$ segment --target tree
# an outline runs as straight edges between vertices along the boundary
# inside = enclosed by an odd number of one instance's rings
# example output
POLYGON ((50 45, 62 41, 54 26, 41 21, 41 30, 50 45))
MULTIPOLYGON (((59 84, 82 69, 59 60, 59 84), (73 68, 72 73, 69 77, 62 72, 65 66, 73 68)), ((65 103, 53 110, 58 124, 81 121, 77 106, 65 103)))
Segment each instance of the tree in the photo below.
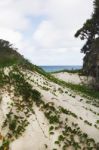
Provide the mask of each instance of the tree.
POLYGON ((12 46, 13 45, 9 43, 11 42, 1 39, 0 40, 0 48, 11 48, 12 46))
POLYGON ((91 15, 90 19, 86 20, 86 21, 83 26, 83 27, 78 30, 75 35, 75 37, 80 37, 81 40, 86 40, 85 45, 82 47, 81 52, 82 52, 86 55, 85 56, 83 60, 83 70, 87 75, 91 75, 96 78, 97 78, 97 75, 99 79, 99 43, 98 45, 99 41, 99 0, 94 0, 93 4, 94 8, 92 15, 91 15))
POLYGON ((85 53, 85 54, 90 51, 90 48, 94 40, 99 37, 99 0, 96 0, 93 2, 94 6, 94 10, 92 15, 90 19, 89 19, 84 23, 83 27, 76 32, 75 37, 79 37, 82 39, 80 40, 85 40, 86 38, 86 42, 85 44, 81 50, 81 52, 85 53))

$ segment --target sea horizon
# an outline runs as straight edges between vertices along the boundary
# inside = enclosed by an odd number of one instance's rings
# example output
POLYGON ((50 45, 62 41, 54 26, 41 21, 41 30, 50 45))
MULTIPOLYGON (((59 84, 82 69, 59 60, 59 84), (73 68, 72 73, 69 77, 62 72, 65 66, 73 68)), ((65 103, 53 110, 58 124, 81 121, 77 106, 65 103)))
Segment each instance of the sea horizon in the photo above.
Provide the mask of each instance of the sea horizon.
POLYGON ((48 72, 52 72, 66 70, 78 70, 82 68, 82 66, 80 65, 42 65, 38 66, 41 67, 44 71, 48 72))

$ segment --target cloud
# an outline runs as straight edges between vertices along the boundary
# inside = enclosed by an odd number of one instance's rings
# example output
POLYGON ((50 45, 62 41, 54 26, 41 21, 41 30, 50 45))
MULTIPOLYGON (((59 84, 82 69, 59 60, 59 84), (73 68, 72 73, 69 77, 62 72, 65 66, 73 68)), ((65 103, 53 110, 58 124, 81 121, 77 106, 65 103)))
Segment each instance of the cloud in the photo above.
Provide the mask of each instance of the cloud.
POLYGON ((22 54, 36 64, 41 64, 60 65, 64 64, 68 65, 73 64, 82 64, 83 53, 82 55, 80 52, 80 50, 84 42, 74 38, 74 33, 75 35, 76 30, 80 28, 87 18, 89 18, 92 11, 92 1, 88 0, 61 0, 63 1, 57 0, 2 0, 4 1, 0 1, 0 38, 2 38, 8 40, 16 46, 22 54))
POLYGON ((43 7, 41 2, 43 1, 40 0, 6 0, 2 1, 4 2, 0 1, 0 25, 1 27, 5 27, 13 29, 27 30, 25 29, 28 28, 30 24, 29 16, 32 16, 33 17, 37 15, 42 15, 43 11, 43 7))
POLYGON ((61 32, 55 28, 55 26, 50 22, 52 21, 44 21, 46 20, 42 21, 41 23, 33 35, 33 39, 35 43, 36 42, 39 47, 42 48, 50 48, 59 47, 59 43, 58 45, 59 41, 61 44, 61 37, 62 39, 61 34, 61 32))
POLYGON ((0 28, 0 39, 4 39, 10 41, 12 43, 17 45, 22 39, 22 36, 19 32, 7 29, 8 28, 0 28))

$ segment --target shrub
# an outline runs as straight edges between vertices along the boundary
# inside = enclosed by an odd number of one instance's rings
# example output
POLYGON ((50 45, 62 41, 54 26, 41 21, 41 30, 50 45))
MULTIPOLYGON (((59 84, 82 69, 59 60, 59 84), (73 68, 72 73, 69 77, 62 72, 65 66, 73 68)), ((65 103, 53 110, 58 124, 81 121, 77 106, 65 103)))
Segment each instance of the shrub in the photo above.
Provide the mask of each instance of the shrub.
POLYGON ((37 103, 35 104, 40 104, 41 102, 41 93, 38 91, 34 89, 32 91, 32 99, 37 103))

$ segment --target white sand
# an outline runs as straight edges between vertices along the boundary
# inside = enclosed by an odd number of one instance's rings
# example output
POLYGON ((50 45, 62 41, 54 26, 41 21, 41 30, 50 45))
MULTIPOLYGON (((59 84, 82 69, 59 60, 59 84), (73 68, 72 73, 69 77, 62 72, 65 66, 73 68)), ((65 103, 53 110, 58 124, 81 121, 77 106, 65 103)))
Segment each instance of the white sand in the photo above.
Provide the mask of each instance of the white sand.
POLYGON ((77 84, 84 84, 82 83, 86 84, 90 82, 91 81, 91 77, 82 76, 77 73, 73 73, 63 72, 59 72, 61 73, 56 73, 52 74, 53 76, 66 82, 77 84))
MULTIPOLYGON (((74 118, 71 115, 69 118, 70 120, 68 121, 73 122, 78 123, 78 124, 83 132, 86 132, 92 139, 93 137, 96 142, 99 142, 99 130, 97 130, 94 126, 95 123, 98 119, 99 121, 99 116, 98 116, 94 114, 90 111, 85 109, 84 107, 90 108, 98 113, 99 111, 97 107, 91 105, 86 103, 86 99, 69 90, 58 85, 54 83, 49 81, 44 77, 43 76, 38 74, 39 73, 27 72, 29 71, 25 72, 24 73, 27 80, 33 87, 34 88, 38 90, 42 93, 42 99, 46 102, 54 102, 54 103, 56 107, 61 106, 71 111, 77 115, 78 117, 82 117, 83 120, 78 119, 74 118), (91 127, 84 123, 84 120, 86 120, 93 124, 91 127), (70 94, 71 93, 76 96, 75 98, 71 97, 70 94), (44 90, 43 86, 49 88, 49 90, 44 90), (63 92, 61 93, 59 89, 60 89, 60 87, 63 92), (81 98, 85 99, 83 100, 85 101, 80 101, 81 98), (64 92, 67 91, 68 91, 69 95, 66 93, 64 92)), ((61 131, 56 131, 54 135, 49 135, 49 128, 50 126, 42 111, 41 111, 36 107, 38 106, 34 106, 34 109, 36 113, 37 118, 36 120, 35 115, 33 115, 29 118, 30 124, 27 128, 25 132, 20 138, 11 143, 10 148, 10 150, 46 150, 46 146, 45 145, 46 143, 48 147, 47 149, 50 150, 54 147, 54 142, 60 132, 61 131)), ((56 75, 54 76, 57 77, 66 81, 74 83, 81 83, 81 81, 78 75, 76 74, 63 73, 54 74, 56 75)), ((8 94, 4 93, 3 95, 2 93, 3 98, 3 102, 0 105, 0 118, 1 122, 4 120, 4 117, 7 112, 9 112, 9 110, 7 108, 7 103, 12 101, 10 99, 10 98, 8 94)), ((60 150, 58 147, 57 150, 60 150)), ((64 119, 65 119, 64 115, 63 118, 64 119)))

